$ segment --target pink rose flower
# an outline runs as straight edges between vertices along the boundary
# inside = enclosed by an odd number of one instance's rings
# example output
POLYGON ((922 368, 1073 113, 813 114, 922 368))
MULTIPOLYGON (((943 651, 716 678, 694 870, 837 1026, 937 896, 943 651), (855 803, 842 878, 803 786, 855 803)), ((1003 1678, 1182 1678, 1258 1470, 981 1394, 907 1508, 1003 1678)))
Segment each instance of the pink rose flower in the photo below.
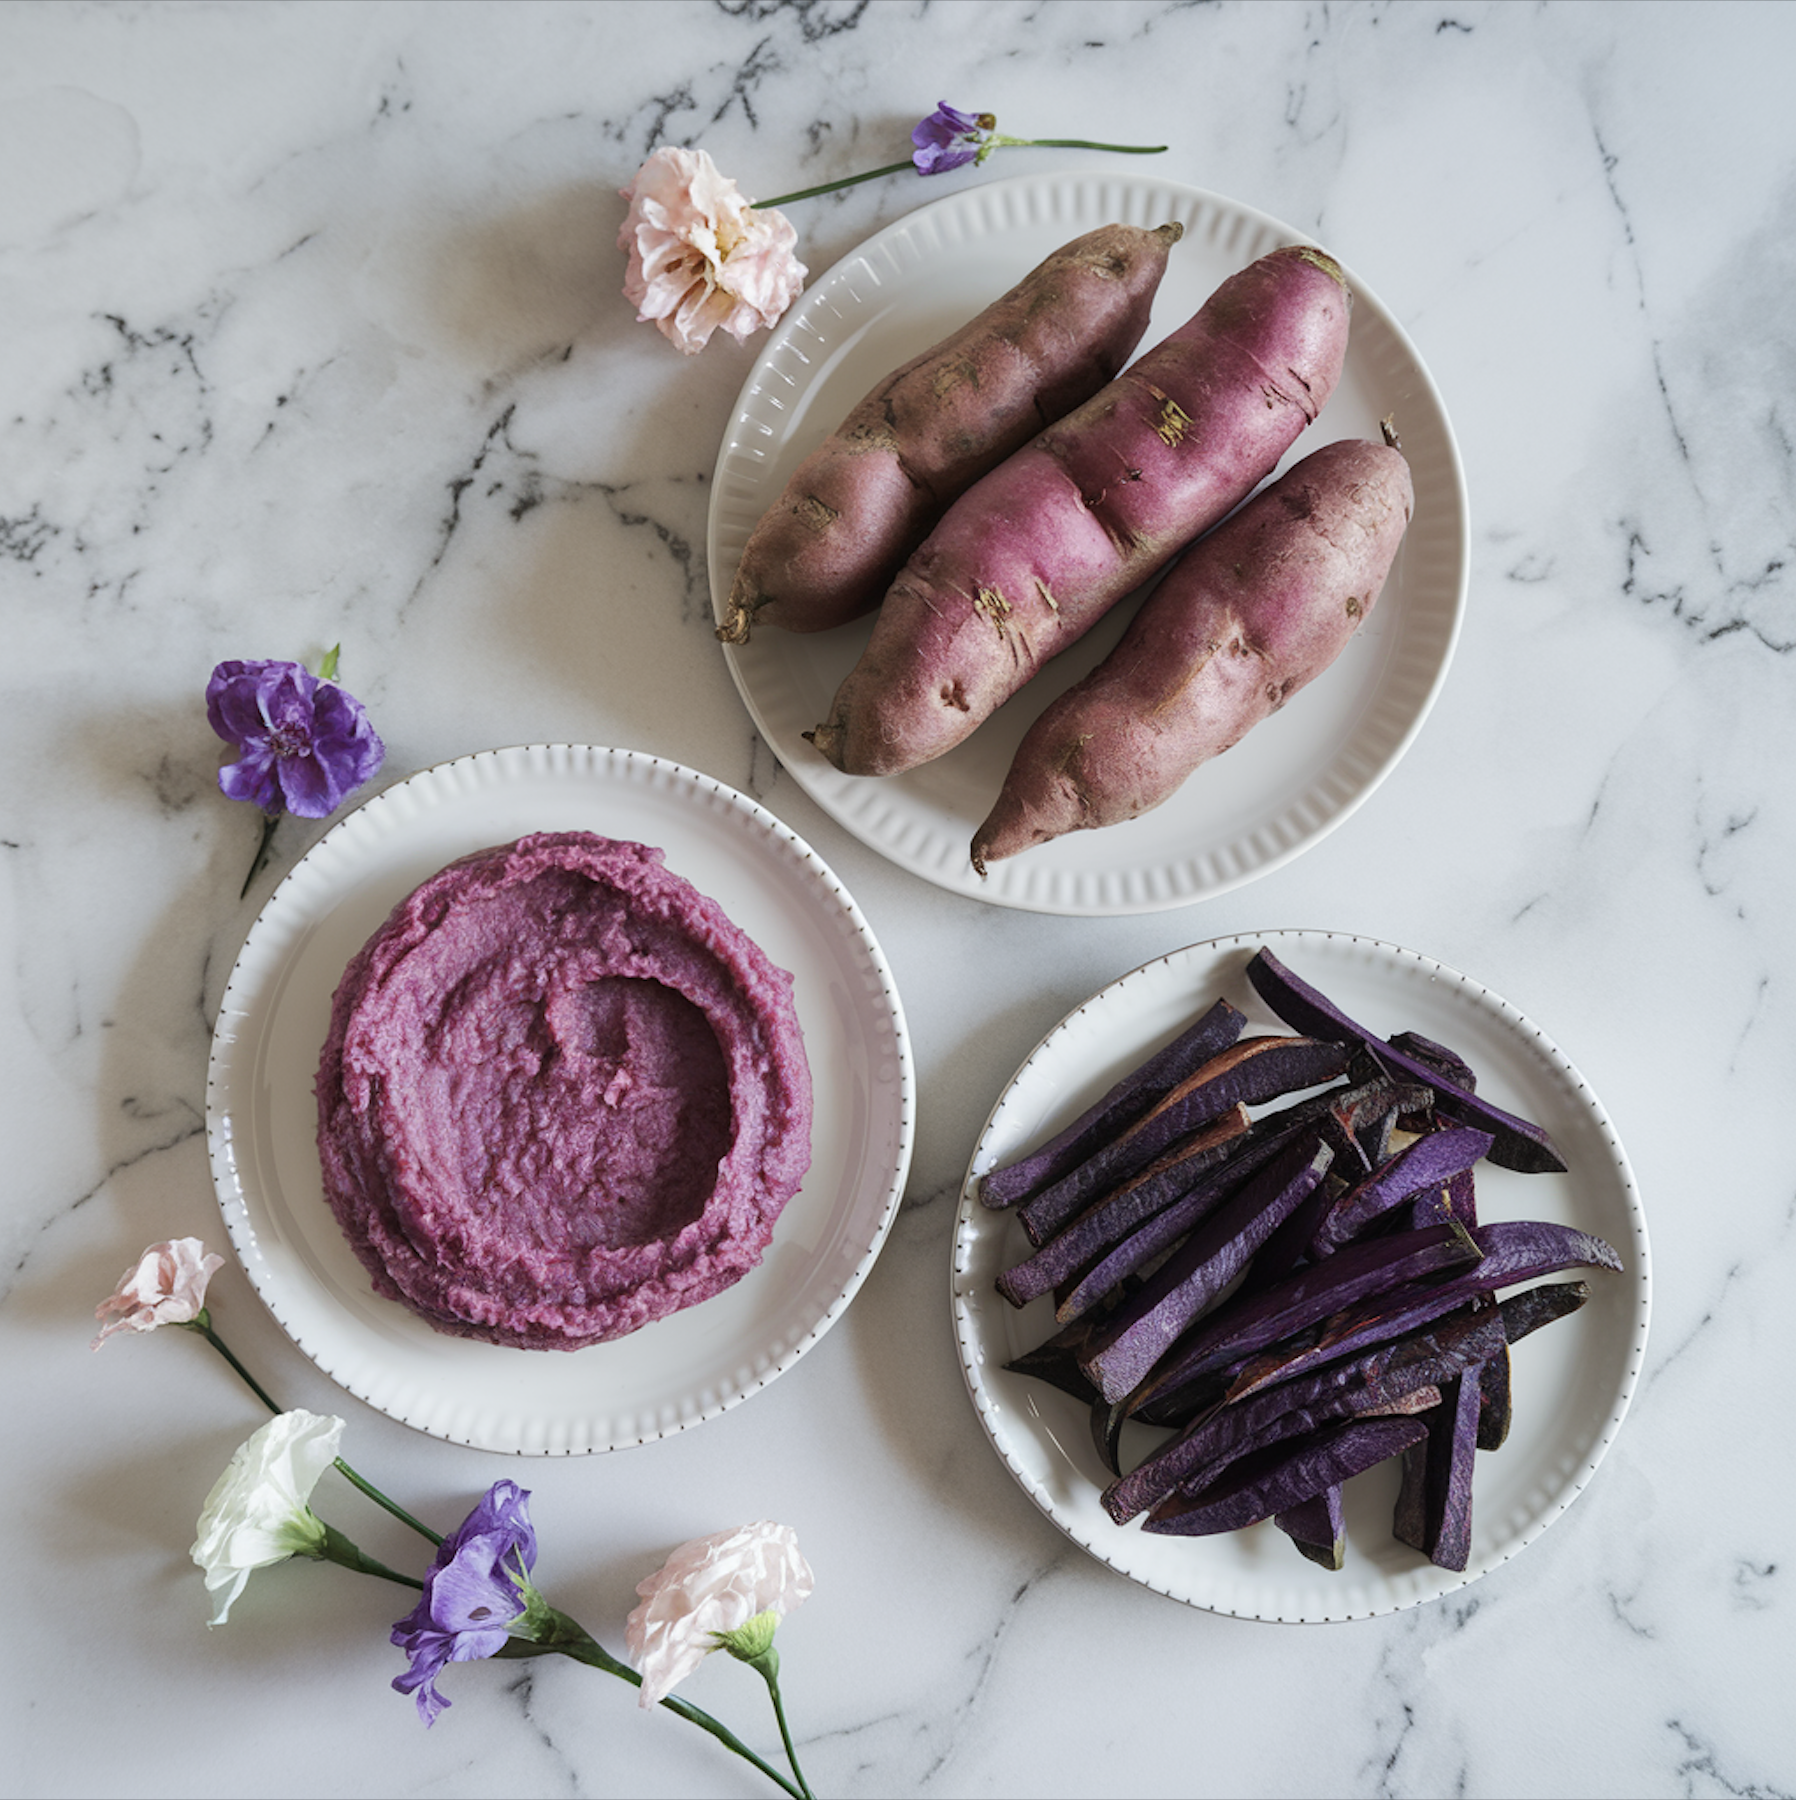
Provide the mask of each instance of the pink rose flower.
POLYGON ((733 181, 722 175, 707 152, 664 147, 649 157, 623 195, 631 204, 617 241, 629 257, 623 293, 637 308, 639 321, 652 321, 684 354, 697 354, 719 326, 741 343, 755 330, 773 326, 802 290, 807 270, 795 258, 796 232, 781 212, 754 210, 733 181))
POLYGON ((167 1323, 188 1324, 203 1310, 205 1290, 213 1272, 223 1264, 223 1257, 208 1253, 198 1238, 182 1238, 148 1247, 137 1265, 124 1273, 115 1292, 96 1309, 96 1317, 104 1327, 91 1345, 94 1349, 118 1331, 147 1332, 167 1323))
POLYGON ((657 1704, 719 1646, 717 1634, 736 1631, 768 1612, 781 1618, 811 1594, 814 1578, 790 1528, 766 1520, 690 1541, 675 1550, 661 1569, 637 1585, 641 1602, 626 1623, 626 1644, 632 1661, 643 1678, 639 1703, 646 1708, 657 1704))

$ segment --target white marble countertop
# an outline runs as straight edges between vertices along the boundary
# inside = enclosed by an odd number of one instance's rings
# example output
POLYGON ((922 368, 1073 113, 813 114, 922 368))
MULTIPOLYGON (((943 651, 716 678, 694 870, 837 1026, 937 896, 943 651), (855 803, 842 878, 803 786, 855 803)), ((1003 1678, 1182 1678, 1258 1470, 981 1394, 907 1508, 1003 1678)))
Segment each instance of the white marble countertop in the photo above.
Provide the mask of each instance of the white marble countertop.
MULTIPOLYGON (((0 1787, 13 1794, 748 1794, 771 1790, 699 1734, 560 1659, 452 1669, 453 1709, 427 1734, 390 1686, 395 1588, 301 1561, 256 1575, 226 1627, 210 1632, 188 1542, 213 1476, 263 1415, 197 1338, 170 1332, 88 1353, 92 1308, 145 1243, 190 1232, 225 1248, 205 1147, 207 1045, 226 978, 258 909, 319 828, 283 824, 272 870, 238 902, 256 816, 222 799, 200 694, 220 658, 341 655, 389 746, 384 782, 482 747, 547 740, 631 746, 749 792, 816 847, 861 904, 902 990, 916 1061, 919 1130, 904 1204, 873 1272, 835 1329, 766 1392, 691 1431, 614 1455, 517 1461, 421 1436, 337 1390, 283 1334, 233 1262, 213 1282, 215 1323, 283 1402, 345 1417, 350 1460, 441 1528, 502 1475, 532 1489, 545 1591, 617 1651, 635 1583, 680 1539, 761 1516, 795 1527, 818 1588, 780 1634, 787 1697, 805 1768, 819 1794, 1790 1795, 1796 1788, 1790 1704, 1793 1454, 1776 1385, 1793 1356, 1791 1158, 1778 1133, 1796 1077, 1793 486, 1796 374, 1787 325, 1796 213, 1795 10, 1774 5, 1226 4, 722 0, 517 4, 9 5, 0 29, 0 604, 4 609, 5 1068, 12 1115, 0 1326, 15 1440, 4 1481, 20 1540, 0 1787), (1020 134, 1167 143, 1152 172, 1236 198, 1327 244, 1372 284, 1428 361, 1458 430, 1473 507, 1469 614, 1445 690, 1411 752, 1351 820, 1285 867, 1198 906, 1095 921, 997 909, 926 883, 864 847, 815 806, 756 736, 712 636, 703 545, 711 468, 753 345, 678 357, 619 298, 618 188, 658 143, 703 145, 751 191, 787 190, 897 160, 913 122, 944 96, 1020 134), (992 1452, 965 1393, 946 1307, 951 1230, 967 1157, 993 1098, 1041 1034, 1083 997, 1141 962, 1198 939, 1288 925, 1370 934, 1468 970, 1545 1027, 1603 1099, 1637 1172, 1655 1252, 1653 1330, 1630 1416, 1587 1491, 1527 1552, 1449 1599, 1354 1624, 1276 1627, 1197 1611, 1116 1576, 1044 1520, 992 1452)), ((791 209, 812 271, 941 193, 1029 170, 1107 166, 1090 152, 1023 150, 927 184, 905 175, 791 209)), ((682 1690, 770 1753, 777 1743, 754 1677, 715 1657, 682 1690)), ((378 1556, 415 1561, 407 1535, 339 1486, 329 1512, 378 1556)))

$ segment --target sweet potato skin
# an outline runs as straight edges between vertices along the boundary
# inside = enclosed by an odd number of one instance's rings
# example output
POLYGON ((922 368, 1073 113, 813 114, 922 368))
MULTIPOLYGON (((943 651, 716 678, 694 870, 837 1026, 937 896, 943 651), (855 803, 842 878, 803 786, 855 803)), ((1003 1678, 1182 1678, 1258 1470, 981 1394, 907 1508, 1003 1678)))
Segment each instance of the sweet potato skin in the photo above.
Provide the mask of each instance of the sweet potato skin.
POLYGON ((1151 230, 1113 223, 1065 244, 966 326, 884 378, 804 461, 750 536, 734 577, 720 640, 744 643, 757 623, 805 633, 835 627, 877 606, 899 568, 955 497, 1041 430, 1113 380, 1140 342, 1180 224, 1169 223, 1151 230))
POLYGON ((1413 509, 1413 489, 1406 459, 1387 445, 1345 439, 1313 452, 1185 555, 1143 604, 1117 647, 1099 667, 1045 710, 1020 745, 1001 794, 971 843, 976 869, 1072 831, 1131 819, 1162 803, 1204 762, 1219 755, 1332 663, 1371 610, 1380 593, 1413 509))
POLYGON ((1042 433, 961 496, 905 566, 885 598, 871 641, 810 740, 836 766, 852 774, 892 774, 939 756, 961 741, 1043 665, 1250 493, 1325 403, 1340 375, 1347 342, 1349 298, 1339 267, 1319 250, 1292 246, 1262 258, 1222 284, 1196 315, 1090 400, 1042 433))

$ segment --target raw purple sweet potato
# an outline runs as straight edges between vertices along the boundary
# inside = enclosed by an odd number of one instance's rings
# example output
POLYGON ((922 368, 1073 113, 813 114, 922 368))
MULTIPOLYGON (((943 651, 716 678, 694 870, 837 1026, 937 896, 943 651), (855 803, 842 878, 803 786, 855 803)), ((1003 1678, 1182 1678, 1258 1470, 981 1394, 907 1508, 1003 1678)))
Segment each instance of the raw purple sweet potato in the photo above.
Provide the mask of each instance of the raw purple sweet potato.
POLYGON ((1040 1148, 1006 1166, 988 1171, 978 1182, 979 1198, 989 1208, 1013 1206, 1082 1162, 1147 1111, 1164 1094, 1237 1039, 1245 1025, 1245 1015, 1225 1000, 1219 1000, 1170 1044, 1122 1077, 1092 1106, 1040 1148))
POLYGON ((1497 1165, 1523 1172, 1563 1172, 1567 1164, 1542 1127, 1509 1114, 1464 1089, 1440 1080, 1427 1064, 1353 1022, 1316 989, 1301 980, 1264 947, 1247 963, 1247 977, 1273 1013, 1295 1030, 1317 1038, 1363 1045, 1393 1073, 1421 1083, 1436 1082, 1436 1110, 1458 1122, 1492 1132, 1496 1138, 1488 1157, 1497 1165))
POLYGON ((1154 230, 1111 224, 1064 245, 966 326, 883 379, 804 462, 750 536, 734 578, 719 639, 740 644, 759 623, 802 632, 832 628, 875 607, 907 558, 957 496, 1042 430, 1099 391, 1123 369, 1147 327, 1153 299, 1182 226, 1172 222, 1154 230))
POLYGON ((970 854, 976 870, 1076 830, 1099 828, 1135 818, 1167 801, 1201 765, 1222 754, 1336 661, 1380 595, 1413 509, 1413 487, 1405 457, 1388 446, 1344 439, 1313 452, 1186 553, 1141 605, 1116 648, 1094 671, 1052 703, 1026 733, 992 809, 973 837, 970 854))
POLYGON ((1349 296, 1338 265, 1319 250, 1288 246, 1226 280, 1197 314, 1076 411, 1043 432, 960 497, 906 564, 883 601, 871 642, 809 738, 830 763, 851 774, 894 774, 939 756, 960 742, 1039 669, 1248 495, 1321 408, 1339 379, 1347 342, 1349 296))

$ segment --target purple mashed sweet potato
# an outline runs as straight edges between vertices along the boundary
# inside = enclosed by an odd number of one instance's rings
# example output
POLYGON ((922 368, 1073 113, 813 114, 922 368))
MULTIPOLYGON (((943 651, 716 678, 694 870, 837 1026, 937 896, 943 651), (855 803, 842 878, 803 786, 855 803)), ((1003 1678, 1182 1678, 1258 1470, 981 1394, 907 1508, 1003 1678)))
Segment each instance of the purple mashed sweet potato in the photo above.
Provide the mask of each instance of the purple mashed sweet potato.
POLYGON ((575 1349, 619 1337, 725 1290, 757 1265, 810 1163, 812 1081, 786 975, 710 900, 665 867, 660 850, 581 833, 535 835, 458 860, 403 900, 350 964, 336 993, 316 1085, 325 1197, 376 1287, 444 1332, 517 1347, 575 1349))

